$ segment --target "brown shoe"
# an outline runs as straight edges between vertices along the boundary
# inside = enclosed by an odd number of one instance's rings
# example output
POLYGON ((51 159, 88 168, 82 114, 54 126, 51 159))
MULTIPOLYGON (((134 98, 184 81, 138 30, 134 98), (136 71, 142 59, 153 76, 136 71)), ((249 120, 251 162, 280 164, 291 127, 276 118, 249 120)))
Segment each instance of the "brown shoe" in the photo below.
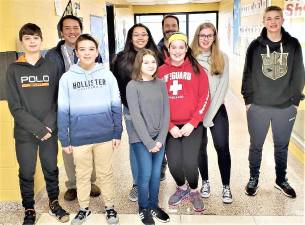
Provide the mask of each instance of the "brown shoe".
POLYGON ((90 196, 93 197, 97 197, 101 194, 101 190, 100 189, 97 185, 93 184, 91 184, 91 189, 90 196))
POLYGON ((69 189, 65 192, 64 197, 64 199, 67 201, 72 201, 76 199, 77 197, 77 190, 75 189, 69 189))

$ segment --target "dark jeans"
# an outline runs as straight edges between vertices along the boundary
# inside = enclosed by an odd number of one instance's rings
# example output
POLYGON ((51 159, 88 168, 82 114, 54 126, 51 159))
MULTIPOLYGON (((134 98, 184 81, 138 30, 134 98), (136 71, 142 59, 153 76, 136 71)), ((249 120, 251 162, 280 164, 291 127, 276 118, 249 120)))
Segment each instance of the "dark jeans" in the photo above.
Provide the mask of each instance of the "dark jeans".
POLYGON ((137 180, 138 190, 138 199, 139 209, 150 208, 156 208, 158 205, 158 199, 160 184, 160 173, 161 169, 162 161, 164 157, 164 147, 159 151, 155 153, 150 153, 142 142, 138 142, 138 143, 131 144, 135 154, 135 158, 137 162, 138 168, 138 176, 137 180))
MULTIPOLYGON (((166 143, 166 152, 168 163, 169 169, 177 185, 180 186, 184 185, 186 179, 191 189, 196 189, 198 186, 198 156, 202 139, 203 125, 199 124, 188 137, 175 138, 174 139, 170 133, 168 133, 166 143)), ((183 126, 177 126, 180 128, 183 126)))
POLYGON ((284 181, 286 177, 287 161, 288 147, 293 126, 296 118, 297 110, 294 106, 292 106, 285 108, 279 108, 252 104, 247 113, 248 129, 250 136, 249 162, 250 172, 250 177, 259 177, 259 173, 262 157, 262 150, 265 139, 271 123, 274 146, 275 169, 276 171, 276 181, 280 183, 284 181))
POLYGON ((22 205, 26 208, 34 208, 34 176, 36 167, 37 157, 37 152, 39 148, 39 156, 44 177, 46 183, 46 187, 49 199, 52 201, 58 198, 59 192, 58 179, 58 175, 57 158, 58 150, 57 137, 56 135, 45 141, 40 141, 34 138, 30 141, 26 142, 21 142, 16 139, 16 153, 17 159, 19 166, 19 177, 20 187, 22 199, 22 205))
MULTIPOLYGON (((211 133, 213 140, 214 146, 217 153, 218 159, 218 165, 220 172, 223 185, 230 185, 231 158, 229 148, 229 124, 227 112, 225 106, 221 105, 213 120, 214 126, 210 128, 211 133)), ((207 133, 207 128, 203 127, 203 136, 200 153, 199 154, 199 168, 202 180, 209 180, 208 173, 208 163, 207 146, 208 142, 207 133)))

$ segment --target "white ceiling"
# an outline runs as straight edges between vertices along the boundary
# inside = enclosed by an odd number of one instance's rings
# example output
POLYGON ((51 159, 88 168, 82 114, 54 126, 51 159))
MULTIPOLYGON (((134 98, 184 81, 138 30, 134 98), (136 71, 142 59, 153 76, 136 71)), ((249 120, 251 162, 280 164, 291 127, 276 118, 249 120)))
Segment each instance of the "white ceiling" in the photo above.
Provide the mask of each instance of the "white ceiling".
POLYGON ((179 4, 196 3, 206 3, 219 2, 222 0, 128 0, 126 1, 133 5, 152 5, 169 4, 179 4))

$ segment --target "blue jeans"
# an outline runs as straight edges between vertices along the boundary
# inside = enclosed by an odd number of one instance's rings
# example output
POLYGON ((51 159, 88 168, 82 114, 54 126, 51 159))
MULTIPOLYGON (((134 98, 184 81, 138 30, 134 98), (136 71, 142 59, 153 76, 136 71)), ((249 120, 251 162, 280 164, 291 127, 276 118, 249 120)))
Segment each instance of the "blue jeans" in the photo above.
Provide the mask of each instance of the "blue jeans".
POLYGON ((164 147, 161 148, 159 152, 154 153, 150 153, 141 141, 133 144, 132 145, 135 154, 138 167, 139 171, 138 176, 138 199, 139 209, 150 208, 156 208, 158 205, 158 197, 160 185, 160 175, 161 167, 165 152, 164 147))
MULTIPOLYGON (((129 156, 130 160, 130 164, 133 180, 133 185, 137 185, 138 169, 138 167, 137 162, 135 158, 135 154, 133 149, 132 144, 129 144, 129 148, 130 152, 129 156)), ((131 129, 134 129, 132 123, 131 117, 128 109, 125 105, 123 108, 123 113, 125 121, 127 133, 128 134, 131 129)))

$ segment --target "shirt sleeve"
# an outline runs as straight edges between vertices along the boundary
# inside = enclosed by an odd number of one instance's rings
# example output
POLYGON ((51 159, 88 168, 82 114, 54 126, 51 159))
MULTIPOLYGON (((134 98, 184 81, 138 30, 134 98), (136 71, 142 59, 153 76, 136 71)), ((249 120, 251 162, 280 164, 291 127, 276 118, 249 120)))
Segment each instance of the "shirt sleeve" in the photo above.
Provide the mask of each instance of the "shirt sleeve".
POLYGON ((58 103, 58 118, 57 122, 58 128, 58 136, 60 141, 62 145, 62 147, 66 147, 70 145, 69 123, 70 117, 69 95, 68 80, 64 77, 60 80, 59 84, 58 103))
POLYGON ((196 128, 198 126, 199 122, 201 122, 205 116, 210 104, 210 94, 209 89, 208 78, 203 68, 200 67, 200 75, 195 75, 199 77, 198 78, 199 85, 198 86, 198 101, 196 109, 193 115, 191 120, 188 122, 191 124, 196 128))
POLYGON ((291 101, 294 105, 298 106, 301 98, 302 92, 304 88, 305 75, 304 66, 303 62, 302 51, 300 43, 296 40, 297 44, 294 56, 294 63, 292 66, 293 70, 292 73, 291 86, 292 94, 291 101))
POLYGON ((111 74, 111 98, 111 109, 113 117, 114 125, 113 139, 121 139, 121 135, 123 130, 122 123, 122 108, 121 104, 120 93, 117 81, 113 75, 111 72, 111 74))
POLYGON ((247 51, 244 65, 242 82, 241 93, 242 94, 246 105, 251 104, 253 101, 253 96, 252 77, 252 67, 253 49, 253 43, 248 47, 247 51))
POLYGON ((156 140, 157 142, 161 142, 163 146, 165 146, 164 145, 168 131, 169 125, 170 112, 169 109, 169 100, 166 86, 165 82, 161 81, 160 80, 161 85, 161 89, 163 98, 163 115, 162 120, 161 122, 162 126, 160 130, 159 134, 156 140))
POLYGON ((156 145, 156 141, 155 141, 151 138, 147 129, 143 118, 140 110, 139 99, 139 97, 137 91, 136 85, 134 85, 134 82, 129 82, 126 89, 127 103, 128 101, 129 110, 134 128, 141 140, 148 150, 154 148, 156 145))
POLYGON ((224 103, 224 99, 227 93, 229 84, 229 65, 228 58, 224 53, 223 55, 225 64, 223 74, 219 75, 216 75, 220 77, 220 81, 218 85, 215 93, 214 96, 211 96, 211 103, 208 111, 203 121, 203 125, 206 127, 210 127, 214 125, 213 120, 221 105, 224 103))

